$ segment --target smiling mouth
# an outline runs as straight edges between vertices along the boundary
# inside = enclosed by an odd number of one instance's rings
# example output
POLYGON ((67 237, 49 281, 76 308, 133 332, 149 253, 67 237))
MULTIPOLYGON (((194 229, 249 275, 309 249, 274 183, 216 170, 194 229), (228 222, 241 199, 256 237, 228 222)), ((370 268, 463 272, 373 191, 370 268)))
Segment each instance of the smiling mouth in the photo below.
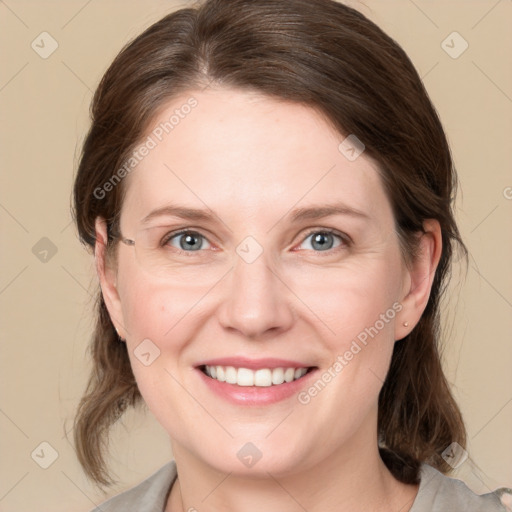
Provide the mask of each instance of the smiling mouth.
POLYGON ((198 368, 206 375, 217 381, 240 386, 248 386, 265 387, 276 386, 292 382, 300 379, 313 370, 317 367, 306 367, 298 368, 288 367, 264 368, 253 370, 242 367, 237 368, 232 366, 219 366, 203 365, 198 368))

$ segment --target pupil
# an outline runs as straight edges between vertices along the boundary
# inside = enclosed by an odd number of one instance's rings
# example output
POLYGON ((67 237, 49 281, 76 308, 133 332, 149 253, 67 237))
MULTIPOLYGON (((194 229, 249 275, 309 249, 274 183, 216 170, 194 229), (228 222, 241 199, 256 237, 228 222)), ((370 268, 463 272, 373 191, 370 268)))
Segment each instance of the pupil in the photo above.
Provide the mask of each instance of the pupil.
MULTIPOLYGON (((197 239, 198 238, 194 235, 192 235, 190 234, 185 236, 185 244, 187 244, 184 248, 184 244, 181 244, 184 249, 188 248, 191 249, 189 248, 195 249, 194 244, 197 239)), ((198 244, 196 243, 195 245, 197 246, 198 244)))
MULTIPOLYGON (((315 243, 320 243, 319 248, 324 249, 325 249, 327 245, 329 245, 326 241, 325 242, 326 238, 331 236, 330 234, 326 233, 318 233, 318 234, 314 236, 313 243, 313 247, 315 243)), ((331 247, 327 247, 328 249, 331 247)))

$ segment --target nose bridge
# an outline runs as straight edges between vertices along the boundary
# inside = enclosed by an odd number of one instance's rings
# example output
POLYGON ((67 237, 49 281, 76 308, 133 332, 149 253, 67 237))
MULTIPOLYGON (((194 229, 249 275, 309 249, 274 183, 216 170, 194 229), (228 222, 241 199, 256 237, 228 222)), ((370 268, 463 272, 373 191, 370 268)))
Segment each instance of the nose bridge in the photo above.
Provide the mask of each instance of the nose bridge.
POLYGON ((255 337, 263 334, 270 329, 281 330, 289 328, 293 320, 293 314, 286 287, 277 275, 277 270, 273 264, 269 253, 251 237, 247 237, 237 248, 234 260, 234 266, 230 277, 227 281, 227 285, 220 311, 220 320, 224 327, 236 329, 248 337, 255 337))

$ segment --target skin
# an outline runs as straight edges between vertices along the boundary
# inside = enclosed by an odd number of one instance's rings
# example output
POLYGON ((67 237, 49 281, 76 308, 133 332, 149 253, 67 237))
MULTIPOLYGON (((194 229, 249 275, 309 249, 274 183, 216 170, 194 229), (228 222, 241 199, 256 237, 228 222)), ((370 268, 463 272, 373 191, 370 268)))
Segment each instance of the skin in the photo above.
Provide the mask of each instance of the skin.
MULTIPOLYGON (((437 220, 425 221, 419 257, 407 267, 401 255, 390 202, 386 196, 374 161, 364 153, 351 162, 337 149, 344 136, 337 132, 312 108, 234 89, 193 90, 169 102, 154 121, 153 127, 166 120, 193 94, 199 104, 124 178, 127 192, 121 215, 121 231, 126 238, 135 237, 142 218, 154 208, 171 202, 210 210, 216 214, 211 223, 170 218, 166 222, 175 230, 192 227, 205 236, 201 251, 189 251, 191 258, 177 257, 165 278, 146 272, 134 248, 121 243, 116 263, 108 265, 104 253, 105 224, 97 218, 96 263, 103 294, 112 320, 126 342, 133 371, 146 404, 169 435, 179 477, 170 494, 166 510, 250 511, 409 511, 419 487, 397 482, 379 458, 377 440, 378 395, 389 367, 394 342, 406 336, 414 327, 426 306, 441 251, 441 234, 437 220), (253 407, 234 405, 212 393, 193 368, 201 360, 226 356, 273 357, 305 361, 325 372, 363 330, 372 325, 397 302, 402 308, 320 393, 304 406, 295 396, 272 405, 253 407), (293 208, 342 202, 367 214, 368 220, 342 215, 292 223, 288 216, 293 208), (314 246, 310 231, 330 228, 350 236, 350 246, 334 236, 327 251, 314 246), (264 250, 250 265, 236 253, 236 246, 250 234, 264 250), (133 351, 146 338, 160 349, 160 356, 149 366, 142 365, 133 351), (250 469, 240 462, 236 452, 249 441, 262 452, 262 458, 250 469)), ((174 239, 173 246, 179 248, 180 237, 174 239)))

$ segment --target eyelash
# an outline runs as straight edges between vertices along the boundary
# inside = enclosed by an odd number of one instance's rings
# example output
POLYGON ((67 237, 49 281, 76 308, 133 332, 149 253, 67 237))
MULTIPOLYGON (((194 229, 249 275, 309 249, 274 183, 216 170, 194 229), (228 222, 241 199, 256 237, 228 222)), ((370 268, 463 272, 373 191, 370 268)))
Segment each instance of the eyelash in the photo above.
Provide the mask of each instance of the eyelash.
MULTIPOLYGON (((340 246, 324 251, 311 251, 321 256, 328 256, 338 252, 341 250, 347 249, 352 246, 352 241, 349 236, 336 230, 329 228, 314 228, 305 235, 300 245, 308 238, 312 235, 320 233, 332 235, 338 237, 342 242, 340 246)), ((171 232, 164 236, 161 242, 161 246, 163 247, 172 239, 181 235, 192 234, 208 240, 202 233, 189 229, 185 229, 174 232, 171 232)), ((172 249, 180 255, 184 255, 187 257, 193 256, 195 252, 200 252, 203 250, 195 251, 185 251, 172 247, 172 249)))

